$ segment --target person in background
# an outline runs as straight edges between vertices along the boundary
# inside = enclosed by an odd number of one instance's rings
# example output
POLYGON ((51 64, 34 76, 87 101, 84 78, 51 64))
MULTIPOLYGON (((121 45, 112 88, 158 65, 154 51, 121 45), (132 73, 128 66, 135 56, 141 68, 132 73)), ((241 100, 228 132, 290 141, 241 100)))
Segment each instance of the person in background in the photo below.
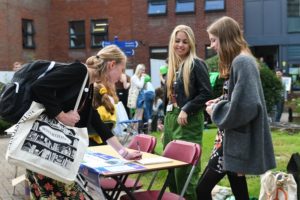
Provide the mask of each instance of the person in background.
MULTIPOLYGON (((143 64, 138 64, 136 68, 135 73, 131 78, 131 83, 129 91, 128 99, 128 103, 127 106, 132 109, 135 109, 135 113, 133 119, 138 120, 142 120, 143 116, 143 109, 144 95, 144 91, 142 90, 144 86, 145 70, 145 65, 143 64)), ((135 123, 133 127, 134 130, 138 131, 138 123, 135 123)))
MULTIPOLYGON (((190 27, 185 25, 177 25, 170 36, 168 62, 167 85, 167 89, 166 94, 168 98, 164 127, 163 146, 165 147, 170 141, 178 139, 193 142, 202 145, 202 138, 204 123, 203 111, 205 107, 205 103, 210 99, 212 95, 207 66, 204 61, 197 57, 196 53, 194 33, 190 27)), ((182 167, 174 170, 171 176, 170 185, 170 191, 179 194, 184 186, 184 182, 187 178, 188 173, 191 169, 191 167, 182 167)), ((200 162, 196 168, 185 194, 186 199, 195 200, 196 196, 195 190, 200 170, 200 162)))
POLYGON ((13 63, 13 71, 18 71, 22 66, 21 62, 17 61, 13 63))
POLYGON ((130 117, 130 112, 128 106, 127 108, 128 97, 128 93, 130 85, 130 76, 129 76, 123 71, 120 77, 120 78, 115 85, 116 87, 116 91, 119 99, 123 104, 125 108, 128 117, 129 115, 130 117))
MULTIPOLYGON (((29 184, 27 180, 25 180, 24 185, 25 193, 24 198, 25 200, 29 200, 30 198, 30 189, 29 184)), ((13 65, 12 70, 15 72, 22 68, 22 63, 18 61, 14 62, 13 65)))
POLYGON ((282 74, 282 69, 278 68, 276 70, 276 75, 278 79, 279 79, 282 84, 282 89, 279 101, 277 102, 275 106, 276 106, 275 115, 275 122, 280 122, 281 116, 284 109, 285 95, 286 91, 284 82, 282 80, 283 72, 282 74))
POLYGON ((168 69, 167 65, 163 65, 161 66, 160 67, 160 79, 161 87, 165 87, 167 74, 168 70, 168 69))
MULTIPOLYGON (((37 80, 33 83, 31 92, 33 100, 44 105, 46 114, 51 118, 55 118, 65 125, 73 127, 86 127, 89 123, 101 137, 101 138, 124 158, 129 160, 142 158, 140 151, 129 151, 121 145, 117 138, 113 135, 111 131, 102 121, 96 109, 92 106, 94 83, 107 81, 113 85, 119 78, 126 65, 127 58, 120 48, 115 45, 109 45, 100 50, 97 55, 89 57, 86 61, 86 66, 81 64, 64 67, 59 67, 55 68, 47 75, 37 80), (73 110, 76 100, 82 84, 86 76, 88 73, 88 80, 85 91, 81 100, 78 111, 73 110)), ((79 199, 85 199, 82 189, 76 182, 68 185, 40 174, 27 170, 26 175, 30 185, 30 194, 32 199, 68 199, 72 200, 79 199)))
POLYGON ((155 91, 153 86, 151 82, 151 78, 149 75, 145 75, 144 82, 145 80, 144 89, 143 87, 144 95, 144 104, 143 102, 144 115, 143 119, 145 131, 143 132, 147 133, 150 133, 151 129, 152 117, 152 109, 155 96, 155 91))
POLYGON ((220 76, 226 80, 223 87, 224 93, 221 97, 206 102, 207 107, 206 112, 211 115, 212 121, 218 126, 218 130, 213 150, 207 165, 199 180, 196 191, 199 199, 208 200, 212 199, 211 192, 217 183, 226 175, 227 175, 231 188, 236 200, 248 200, 249 196, 245 174, 250 174, 259 175, 271 169, 276 167, 275 160, 266 107, 257 62, 253 56, 244 38, 238 23, 234 19, 225 16, 212 23, 207 29, 208 35, 211 43, 210 47, 217 52, 219 59, 219 68, 220 76))
POLYGON ((163 127, 164 109, 163 101, 164 95, 163 89, 161 88, 156 88, 155 91, 155 96, 153 104, 152 113, 152 119, 151 130, 154 131, 158 131, 156 130, 162 131, 163 127))

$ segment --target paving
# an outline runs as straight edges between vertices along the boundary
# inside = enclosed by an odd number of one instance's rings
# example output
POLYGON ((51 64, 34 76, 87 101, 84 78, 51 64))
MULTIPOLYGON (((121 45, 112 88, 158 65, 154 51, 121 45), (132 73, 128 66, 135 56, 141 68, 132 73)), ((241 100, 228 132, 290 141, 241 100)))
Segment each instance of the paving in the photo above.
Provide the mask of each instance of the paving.
MULTIPOLYGON (((0 158, 0 175, 1 179, 0 184, 0 200, 21 200, 25 199, 24 196, 25 192, 24 187, 24 182, 23 182, 19 184, 15 187, 15 193, 13 187, 11 183, 13 178, 15 177, 16 167, 13 165, 11 165, 6 161, 5 156, 6 151, 10 138, 6 137, 2 138, 0 138, 0 153, 1 151, 0 158)), ((17 171, 17 176, 21 175, 25 173, 25 169, 19 167, 17 171)))

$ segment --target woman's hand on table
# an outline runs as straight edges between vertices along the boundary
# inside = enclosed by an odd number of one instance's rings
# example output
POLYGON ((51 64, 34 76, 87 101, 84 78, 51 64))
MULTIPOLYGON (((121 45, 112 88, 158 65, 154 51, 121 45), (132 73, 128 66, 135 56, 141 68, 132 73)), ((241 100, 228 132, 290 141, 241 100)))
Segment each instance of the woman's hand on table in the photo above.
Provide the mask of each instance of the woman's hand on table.
POLYGON ((127 160, 140 160, 142 157, 142 153, 138 151, 128 151, 128 154, 123 157, 124 158, 127 160))

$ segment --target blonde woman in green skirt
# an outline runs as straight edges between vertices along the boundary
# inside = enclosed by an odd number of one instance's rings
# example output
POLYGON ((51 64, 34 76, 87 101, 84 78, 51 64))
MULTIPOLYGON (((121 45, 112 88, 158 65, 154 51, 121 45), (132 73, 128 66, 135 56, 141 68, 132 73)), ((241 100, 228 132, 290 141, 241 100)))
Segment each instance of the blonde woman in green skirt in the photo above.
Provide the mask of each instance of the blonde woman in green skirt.
MULTIPOLYGON (((212 95, 208 72, 207 66, 203 60, 197 57, 196 53, 194 33, 190 27, 185 25, 178 25, 172 32, 169 43, 168 67, 167 82, 167 94, 166 112, 163 142, 165 147, 171 140, 183 140, 193 142, 202 145, 202 134, 204 126, 204 118, 203 114, 205 107, 205 102, 209 100, 212 95)), ((190 166, 185 168, 175 169, 170 182, 170 189, 171 191, 179 194, 184 186, 184 183, 190 170, 190 166)), ((186 199, 192 200, 196 199, 195 189, 200 171, 200 162, 194 173, 185 195, 186 199)))

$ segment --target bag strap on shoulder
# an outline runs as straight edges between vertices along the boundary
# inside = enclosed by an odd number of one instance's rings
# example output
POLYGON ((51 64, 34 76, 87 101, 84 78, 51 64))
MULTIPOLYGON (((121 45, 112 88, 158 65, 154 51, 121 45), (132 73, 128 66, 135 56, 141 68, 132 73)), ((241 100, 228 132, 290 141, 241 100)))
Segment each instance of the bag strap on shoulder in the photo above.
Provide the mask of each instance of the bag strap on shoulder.
POLYGON ((88 71, 81 87, 80 91, 75 104, 74 111, 77 111, 78 109, 79 105, 83 92, 84 89, 87 81, 88 79, 88 71))
POLYGON ((55 61, 51 61, 51 62, 46 71, 39 76, 38 79, 44 76, 50 71, 52 70, 55 65, 55 61))

